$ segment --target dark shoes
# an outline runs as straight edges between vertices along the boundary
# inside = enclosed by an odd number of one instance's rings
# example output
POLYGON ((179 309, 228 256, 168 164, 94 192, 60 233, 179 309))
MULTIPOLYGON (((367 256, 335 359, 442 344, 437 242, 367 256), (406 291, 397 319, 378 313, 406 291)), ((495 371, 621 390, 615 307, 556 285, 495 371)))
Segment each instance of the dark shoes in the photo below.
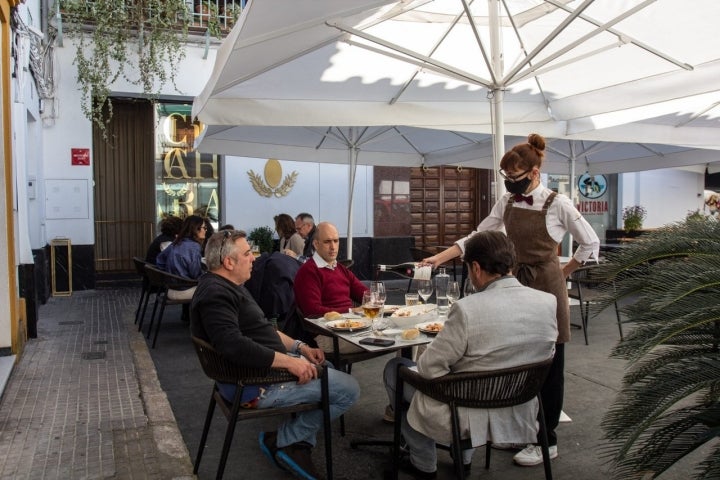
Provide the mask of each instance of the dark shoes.
POLYGON ((296 477, 305 480, 315 480, 321 478, 312 461, 311 455, 312 447, 307 443, 301 441, 278 450, 275 457, 279 465, 296 477))
POLYGON ((410 474, 414 478, 420 480, 428 480, 435 479, 437 475, 437 471, 429 472, 425 472, 419 469, 413 465, 408 457, 402 457, 399 462, 399 467, 400 471, 410 474))
POLYGON ((260 448, 262 452, 275 466, 279 467, 275 456, 278 450, 277 445, 277 432, 261 432, 258 439, 260 448))

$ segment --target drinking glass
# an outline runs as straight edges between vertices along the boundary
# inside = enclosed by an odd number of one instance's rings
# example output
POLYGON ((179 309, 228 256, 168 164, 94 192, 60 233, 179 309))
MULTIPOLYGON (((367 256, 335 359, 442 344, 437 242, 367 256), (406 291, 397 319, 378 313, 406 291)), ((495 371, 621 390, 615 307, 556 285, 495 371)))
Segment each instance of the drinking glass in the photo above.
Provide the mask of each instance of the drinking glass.
POLYGON ((451 281, 448 283, 447 294, 448 302, 449 306, 456 302, 460 297, 460 289, 459 285, 457 281, 451 281))
POLYGON ((382 317, 377 318, 383 307, 383 303, 378 298, 376 293, 368 289, 363 295, 362 308, 365 316, 371 319, 372 325, 372 329, 375 333, 387 327, 383 327, 382 317))
POLYGON ((405 296, 405 305, 408 306, 418 305, 419 303, 419 297, 417 293, 406 293, 405 296))
POLYGON ((386 291, 384 283, 380 281, 372 281, 370 287, 370 291, 375 293, 378 300, 384 303, 386 300, 386 291))
POLYGON ((383 282, 379 281, 373 281, 370 285, 370 291, 374 293, 376 299, 381 305, 381 310, 373 324, 375 330, 384 330, 389 326, 389 322, 384 319, 384 304, 387 298, 385 286, 383 282))
POLYGON ((431 296, 433 292, 433 284, 431 280, 419 280, 418 289, 418 293, 423 300, 423 303, 427 303, 428 300, 431 296))

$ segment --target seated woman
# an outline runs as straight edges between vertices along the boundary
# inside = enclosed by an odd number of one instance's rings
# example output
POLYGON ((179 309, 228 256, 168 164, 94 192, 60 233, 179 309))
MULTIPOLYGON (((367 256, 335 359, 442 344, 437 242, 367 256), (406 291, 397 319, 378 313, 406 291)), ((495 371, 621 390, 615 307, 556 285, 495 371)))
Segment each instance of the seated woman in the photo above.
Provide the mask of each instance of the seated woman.
POLYGON ((157 256, 175 240, 183 225, 183 220, 177 216, 169 215, 162 219, 160 223, 160 229, 161 233, 152 241, 147 250, 145 260, 152 264, 156 264, 157 256))
POLYGON ((276 230, 280 238, 280 251, 295 258, 302 256, 305 242, 301 236, 297 233, 294 220, 289 214, 279 214, 274 217, 275 225, 276 230))
MULTIPOLYGON (((202 217, 191 215, 184 220, 183 225, 175 241, 158 255, 156 264, 159 268, 172 274, 192 279, 197 279, 203 274, 202 263, 202 246, 205 240, 207 228, 205 221, 202 217)), ((186 290, 170 290, 167 297, 174 300, 191 299, 195 289, 191 288, 186 290)))

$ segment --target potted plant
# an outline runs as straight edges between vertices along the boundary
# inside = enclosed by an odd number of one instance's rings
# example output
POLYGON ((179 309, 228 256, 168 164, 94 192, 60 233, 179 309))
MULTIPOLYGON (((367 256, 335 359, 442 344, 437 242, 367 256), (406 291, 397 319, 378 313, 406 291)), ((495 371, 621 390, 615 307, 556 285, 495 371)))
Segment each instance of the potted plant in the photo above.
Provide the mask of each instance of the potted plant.
POLYGON ((93 120, 105 136, 107 125, 112 117, 111 88, 114 81, 122 78, 142 88, 142 92, 151 98, 156 98, 164 84, 174 83, 173 72, 178 71, 180 63, 185 55, 184 45, 187 39, 187 28, 191 21, 191 17, 186 0, 147 0, 136 2, 129 2, 125 0, 107 0, 103 2, 91 2, 80 0, 67 0, 58 3, 65 35, 75 40, 75 64, 77 68, 77 82, 83 98, 82 109, 87 118, 93 120))
POLYGON ((647 215, 647 211, 644 207, 637 205, 629 207, 625 207, 622 214, 624 230, 630 232, 642 229, 643 221, 647 215))
POLYGON ((254 244, 258 246, 261 253, 271 253, 273 250, 273 231, 270 227, 266 226, 263 226, 252 229, 248 236, 248 240, 253 242, 254 244))
POLYGON ((720 474, 718 435, 720 424, 720 305, 717 300, 720 293, 720 223, 710 219, 694 219, 648 232, 624 249, 609 254, 597 270, 605 279, 615 279, 614 292, 607 291, 599 308, 612 306, 614 301, 627 300, 622 312, 635 327, 613 350, 611 355, 628 360, 622 384, 615 400, 605 415, 602 426, 613 468, 613 477, 619 479, 638 478, 649 479, 658 477, 675 463, 693 453, 696 463, 692 476, 697 479, 719 478, 720 474))

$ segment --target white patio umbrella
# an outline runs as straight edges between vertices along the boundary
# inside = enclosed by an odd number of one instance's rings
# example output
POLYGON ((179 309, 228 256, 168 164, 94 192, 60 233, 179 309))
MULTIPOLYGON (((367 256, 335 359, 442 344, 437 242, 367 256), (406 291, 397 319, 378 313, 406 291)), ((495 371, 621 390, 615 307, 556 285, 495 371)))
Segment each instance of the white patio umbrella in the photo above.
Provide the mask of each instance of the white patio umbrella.
POLYGON ((715 31, 720 14, 720 2, 709 0, 682 2, 674 0, 402 0, 276 0, 249 2, 239 22, 222 45, 212 77, 193 105, 193 114, 209 125, 295 125, 299 126, 404 125, 495 134, 494 168, 505 149, 505 134, 524 137, 534 131, 551 138, 635 142, 719 149, 720 37, 715 31))
POLYGON ((219 154, 265 158, 270 157, 287 160, 343 164, 348 164, 348 215, 347 248, 348 258, 352 258, 352 244, 353 230, 352 226, 355 174, 357 165, 398 166, 409 166, 461 164, 473 159, 473 166, 480 168, 492 168, 492 158, 480 162, 476 153, 484 144, 492 144, 490 135, 396 126, 352 127, 283 127, 223 126, 211 125, 204 130, 196 143, 198 150, 219 154))

